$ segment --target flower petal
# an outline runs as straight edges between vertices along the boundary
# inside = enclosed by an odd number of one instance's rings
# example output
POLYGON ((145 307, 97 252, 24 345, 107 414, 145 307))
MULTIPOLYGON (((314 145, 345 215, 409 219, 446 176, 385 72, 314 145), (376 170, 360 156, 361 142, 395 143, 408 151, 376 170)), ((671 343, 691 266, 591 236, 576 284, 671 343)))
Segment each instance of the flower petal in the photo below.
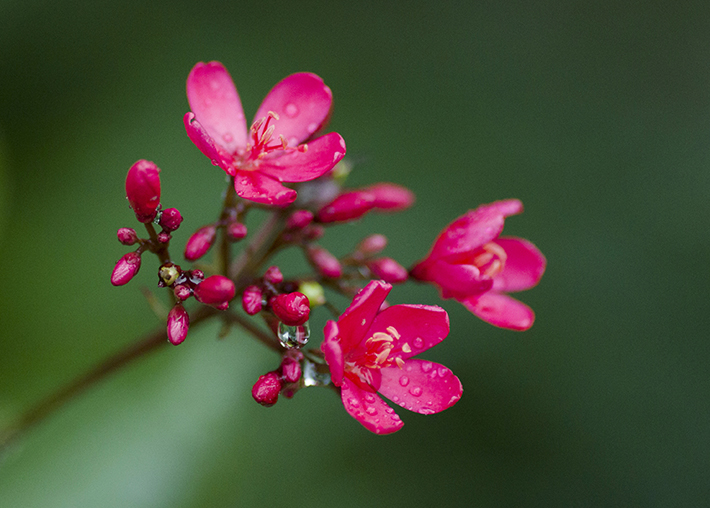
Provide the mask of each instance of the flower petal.
POLYGON ((479 269, 475 266, 471 264, 453 264, 443 260, 436 260, 430 264, 421 264, 415 267, 412 271, 412 276, 419 280, 432 281, 441 288, 443 298, 454 298, 461 299, 480 294, 490 290, 493 284, 493 280, 486 277, 481 277, 479 269))
POLYGON ((344 373, 344 363, 342 349, 339 342, 338 331, 338 327, 336 323, 332 321, 328 321, 324 328, 324 339, 321 345, 321 350, 324 354, 325 359, 329 367, 332 381, 335 386, 341 386, 344 373))
POLYGON ((534 244, 525 239, 510 237, 496 239, 495 243, 499 245, 505 250, 507 257, 503 271, 494 278, 493 290, 503 292, 512 292, 526 290, 535 286, 540 280, 545 270, 547 260, 534 244))
POLYGON ((274 86, 262 103, 254 118, 254 122, 267 116, 269 111, 276 113, 280 119, 270 124, 276 126, 272 137, 277 140, 282 134, 290 146, 294 146, 307 139, 321 128, 327 121, 332 102, 332 93, 319 76, 309 73, 297 73, 287 77, 274 86))
POLYGON ((331 169, 345 156, 346 148, 343 138, 337 133, 329 133, 308 143, 306 151, 294 150, 289 153, 261 160, 259 167, 260 171, 280 181, 291 182, 301 182, 313 180, 323 175, 331 169))
POLYGON ((374 320, 368 334, 371 335, 377 332, 391 333, 391 327, 399 334, 400 338, 395 346, 394 353, 402 352, 396 356, 406 359, 425 351, 442 341, 449 334, 449 318, 445 310, 439 307, 423 305, 394 305, 380 312, 374 320))
POLYGON ((217 143, 231 153, 245 148, 247 144, 247 131, 245 118, 240 99, 235 86, 228 72, 221 63, 214 61, 207 63, 199 62, 191 71, 187 80, 187 97, 191 109, 206 131, 217 143))
POLYGON ((372 432, 378 434, 390 434, 402 428, 403 423, 399 417, 390 406, 383 401, 380 397, 373 393, 362 389, 357 386, 349 379, 345 376, 341 389, 341 397, 346 411, 366 428, 372 432))
POLYGON ((463 388, 459 379, 446 367, 437 363, 416 359, 411 359, 406 361, 402 369, 395 366, 381 369, 382 380, 379 392, 386 397, 406 409, 423 414, 431 414, 440 412, 454 405, 461 397, 463 388))
POLYGON ((535 317, 534 312, 525 304, 507 295, 490 291, 477 297, 464 300, 461 303, 470 311, 483 320, 495 326, 518 331, 523 331, 529 329, 533 324, 535 317))
POLYGON ((234 176, 235 172, 232 156, 219 147, 196 119, 192 112, 188 112, 184 117, 184 123, 188 136, 201 152, 209 158, 213 165, 220 167, 225 170, 228 174, 234 176))
POLYGON ((290 204, 297 198, 297 192, 284 186, 272 178, 257 171, 237 171, 235 178, 235 190, 240 197, 256 202, 270 205, 283 206, 290 204))
POLYGON ((353 350, 364 338, 370 327, 372 322, 386 298, 392 287, 391 285, 382 281, 371 281, 366 287, 360 290, 354 298, 352 303, 340 317, 338 321, 338 327, 342 350, 345 355, 353 350))

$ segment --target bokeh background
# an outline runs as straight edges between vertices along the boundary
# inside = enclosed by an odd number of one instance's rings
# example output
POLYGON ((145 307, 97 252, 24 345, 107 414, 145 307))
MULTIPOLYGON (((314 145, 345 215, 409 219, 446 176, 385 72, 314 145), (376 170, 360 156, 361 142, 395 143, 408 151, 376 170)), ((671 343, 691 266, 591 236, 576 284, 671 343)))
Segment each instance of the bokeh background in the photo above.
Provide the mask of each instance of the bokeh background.
MULTIPOLYGON (((434 288, 410 284, 394 289, 391 302, 441 304, 451 314, 450 338, 424 356, 449 366, 463 381, 465 395, 455 407, 433 417, 401 411, 404 430, 387 437, 373 436, 347 415, 331 390, 309 389, 266 410, 252 401, 249 389, 258 376, 278 364, 275 354, 237 331, 218 341, 216 325, 194 330, 180 348, 164 348, 106 380, 31 431, 0 463, 0 506, 7 507, 456 506, 701 506, 710 496, 709 312, 710 254, 710 4, 706 2, 541 1, 537 2, 190 2, 0 1, 0 423, 6 424, 45 395, 162 324, 147 308, 139 287, 154 284, 155 260, 147 258, 137 279, 121 289, 108 284, 114 262, 127 250, 115 240, 115 229, 135 223, 123 194, 125 172, 139 157, 153 160, 162 168, 163 204, 178 207, 186 218, 174 241, 176 254, 192 231, 215 218, 225 178, 187 139, 183 126, 186 75, 197 61, 221 60, 231 72, 250 118, 269 89, 286 74, 307 70, 321 75, 335 94, 332 128, 344 135, 354 167, 351 186, 389 179, 417 192, 418 205, 400 216, 368 216, 357 224, 331 230, 322 243, 341 256, 372 231, 391 238, 386 253, 407 265, 422 257, 441 228, 466 210, 497 199, 518 197, 527 211, 506 221, 506 233, 530 238, 548 257, 548 271, 538 287, 518 296, 537 311, 535 327, 523 334, 496 329, 478 320, 453 301, 441 302, 434 288)), ((326 313, 314 316, 314 345, 326 313)))

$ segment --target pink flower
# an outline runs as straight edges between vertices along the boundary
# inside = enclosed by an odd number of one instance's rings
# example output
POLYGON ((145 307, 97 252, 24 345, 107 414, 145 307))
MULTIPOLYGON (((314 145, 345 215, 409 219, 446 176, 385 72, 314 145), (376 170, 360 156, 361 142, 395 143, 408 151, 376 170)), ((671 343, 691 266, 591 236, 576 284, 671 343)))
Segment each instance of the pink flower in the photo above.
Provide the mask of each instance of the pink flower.
POLYGON ((445 228, 436 240, 428 257, 416 265, 411 271, 411 275, 417 279, 434 283, 440 288, 443 298, 453 298, 459 301, 469 310, 483 320, 493 325, 514 330, 525 330, 531 327, 534 321, 534 312, 528 306, 506 294, 531 288, 539 282, 545 270, 546 259, 531 242, 520 238, 499 236, 504 227, 504 218, 522 212, 521 201, 511 199, 484 205, 468 212, 445 228))
POLYGON ((462 392, 461 381, 447 368, 436 363, 410 358, 440 343, 449 333, 449 321, 447 313, 439 307, 420 305, 395 305, 379 311, 392 286, 382 281, 372 281, 356 295, 351 305, 340 317, 337 323, 329 320, 324 329, 325 338, 321 347, 330 369, 332 382, 341 388, 341 395, 346 411, 370 431, 379 434, 388 434, 398 430, 404 425, 399 416, 375 393, 377 392, 403 407, 422 414, 433 414, 449 408, 460 399, 462 392))
POLYGON ((332 92, 317 75, 308 73, 298 73, 286 77, 270 91, 257 112, 251 128, 247 129, 240 99, 232 80, 224 66, 220 62, 199 63, 190 72, 187 82, 187 95, 192 112, 185 114, 184 121, 188 135, 195 145, 215 164, 235 178, 235 189, 238 195, 246 199, 271 205, 283 206, 295 201, 296 192, 280 182, 305 182, 319 177, 334 167, 345 155, 345 142, 338 133, 330 133, 303 144, 323 127, 328 119, 332 102, 332 92))

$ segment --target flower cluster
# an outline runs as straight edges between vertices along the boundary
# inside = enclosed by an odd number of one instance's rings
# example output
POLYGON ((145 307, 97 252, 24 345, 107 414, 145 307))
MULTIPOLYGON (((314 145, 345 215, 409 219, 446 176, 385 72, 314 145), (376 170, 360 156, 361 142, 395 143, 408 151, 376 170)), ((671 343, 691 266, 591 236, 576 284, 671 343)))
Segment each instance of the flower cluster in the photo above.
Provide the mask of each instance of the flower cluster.
POLYGON ((252 389, 253 399, 266 407, 276 403, 280 395, 290 398, 300 389, 313 386, 329 387, 338 393, 347 412, 372 433, 386 434, 399 430, 404 423, 386 400, 418 414, 435 414, 456 404, 463 392, 459 378, 442 365, 414 357, 443 341, 449 333, 449 314, 439 306, 386 303, 394 285, 411 279, 436 285, 444 299, 455 299, 484 321, 510 330, 525 330, 533 324, 533 310, 507 294, 528 289, 538 283, 545 269, 545 258, 533 244, 524 239, 501 236, 505 217, 522 212, 521 201, 507 200, 481 206, 461 216, 439 233, 428 255, 409 269, 393 258, 381 255, 388 245, 386 236, 370 233, 343 256, 334 255, 320 243, 329 228, 357 220, 369 212, 396 213, 411 207, 416 199, 411 190, 387 181, 355 189, 344 186, 351 166, 344 160, 346 145, 339 133, 323 133, 332 109, 332 93, 319 76, 302 72, 286 77, 269 92, 248 127, 234 82, 221 62, 197 63, 187 78, 188 113, 183 117, 187 136, 210 161, 225 172, 229 181, 218 216, 209 224, 199 226, 187 240, 182 254, 186 262, 199 264, 184 270, 170 255, 170 242, 184 218, 176 208, 162 208, 159 169, 153 162, 139 160, 128 171, 125 194, 136 218, 148 233, 144 239, 131 227, 117 230, 120 244, 137 247, 119 259, 110 278, 113 285, 125 285, 138 274, 144 252, 158 256, 158 288, 169 288, 170 311, 156 305, 156 312, 166 320, 165 338, 175 346, 186 340, 190 326, 214 317, 223 320, 223 334, 232 326, 239 326, 279 354, 278 367, 259 377, 252 389), (276 254, 288 249, 300 251, 312 270, 296 276, 286 276, 270 260, 276 254), (324 327, 320 348, 307 348, 311 335, 311 320, 323 312, 332 314, 324 327), (256 232, 246 229, 246 218, 254 211, 267 214, 256 232), (331 295, 344 295, 352 303, 343 311, 338 310, 331 295), (235 254, 235 243, 244 240, 247 244, 235 254))

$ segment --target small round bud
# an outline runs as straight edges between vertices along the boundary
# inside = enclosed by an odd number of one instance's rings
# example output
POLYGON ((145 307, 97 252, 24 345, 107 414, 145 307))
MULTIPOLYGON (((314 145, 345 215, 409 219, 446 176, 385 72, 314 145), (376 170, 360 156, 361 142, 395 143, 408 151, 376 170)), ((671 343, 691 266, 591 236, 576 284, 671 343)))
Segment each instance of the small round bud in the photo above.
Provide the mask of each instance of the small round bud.
POLYGON ((311 262, 316 268, 321 275, 331 278, 338 278, 342 276, 342 268, 338 259, 325 249, 321 247, 308 247, 307 253, 311 262))
POLYGON ((175 283, 175 282, 181 274, 180 266, 176 265, 172 263, 166 263, 159 268, 159 277, 160 281, 166 286, 170 286, 175 283))
POLYGON ((374 234, 369 236, 362 240, 356 249, 357 252, 361 253, 366 256, 379 253, 386 247, 387 243, 387 239, 384 235, 378 234, 374 234))
POLYGON ((184 255, 187 260, 194 261, 201 258, 210 248, 214 242, 216 235, 216 230, 214 226, 210 225, 198 229, 189 239, 186 245, 184 255))
POLYGON ((204 278, 204 274, 203 270, 195 269, 190 271, 190 278, 194 280, 197 280, 198 283, 202 281, 204 278))
POLYGON ((317 214, 318 221, 323 223, 348 221, 358 219, 375 207, 375 203, 376 199, 374 195, 366 190, 358 190, 346 192, 341 194, 334 200, 320 209, 317 214))
POLYGON ((136 233, 134 229, 130 228, 120 228, 117 232, 117 237, 120 243, 124 245, 132 245, 138 242, 138 238, 136 233))
POLYGON ((195 287, 194 292, 195 298, 202 303, 209 305, 222 310, 227 308, 230 300, 234 297, 236 289, 233 282, 229 279, 221 275, 214 275, 207 278, 195 287))
POLYGON ((313 221, 314 217, 313 213, 308 210, 297 210, 291 214, 287 220, 286 225, 287 229, 294 230, 298 229, 302 229, 309 225, 313 221))
POLYGON ((238 222, 235 222, 228 224, 226 230, 227 234, 231 239, 235 241, 240 240, 247 236, 247 227, 243 224, 238 222))
POLYGON ((158 242, 162 243, 168 243, 172 237, 169 233, 162 232, 157 235, 158 242))
POLYGON ((160 196, 161 188, 159 174, 160 170, 153 162, 145 160, 139 160, 129 169, 126 180, 126 195, 130 205, 139 221, 143 223, 151 222, 157 214, 157 209, 160 203, 160 196))
POLYGON ((183 220, 183 218, 180 213, 176 208, 169 208, 162 211, 160 216, 159 225, 167 231, 171 232, 177 230, 183 220))
POLYGON ((415 196, 413 192, 406 188, 395 184, 383 182, 375 184, 365 189, 374 195, 375 198, 374 207, 380 210, 385 210, 393 212, 400 211, 409 208, 415 202, 415 196))
POLYGON ((242 305, 245 312, 249 315, 255 315, 261 311, 263 305, 262 300, 263 298, 261 289, 257 286, 251 285, 246 287, 242 295, 242 305))
POLYGON ((177 345, 183 342, 188 332, 189 326, 189 316, 187 312, 181 304, 179 304, 174 306, 168 314, 167 323, 167 329, 168 339, 172 344, 177 345))
POLYGON ((187 286, 183 285, 175 285, 173 290, 175 297, 182 301, 186 300, 191 296, 192 292, 187 286))
POLYGON ((264 281, 273 284, 280 284, 283 280, 283 276, 281 270, 276 266, 270 266, 266 271, 264 275, 264 281))
POLYGON ((141 256, 136 252, 129 252, 122 257, 116 264, 112 273, 111 282, 114 286, 120 286, 129 282, 139 271, 141 264, 141 256))
POLYGON ((277 402, 281 386, 280 376, 275 372, 270 372, 266 374, 259 377, 259 378, 252 388, 252 395, 255 401, 264 406, 269 407, 273 405, 277 402))
POLYGON ((387 257, 385 258, 380 258, 367 262, 367 266, 374 276, 389 283, 400 283, 406 281, 408 277, 408 271, 393 259, 387 257))
POLYGON ((295 292, 287 294, 281 294, 273 298, 269 302, 272 310, 281 321, 288 326, 298 326, 302 325, 308 320, 310 311, 309 300, 305 295, 299 292, 295 292))

